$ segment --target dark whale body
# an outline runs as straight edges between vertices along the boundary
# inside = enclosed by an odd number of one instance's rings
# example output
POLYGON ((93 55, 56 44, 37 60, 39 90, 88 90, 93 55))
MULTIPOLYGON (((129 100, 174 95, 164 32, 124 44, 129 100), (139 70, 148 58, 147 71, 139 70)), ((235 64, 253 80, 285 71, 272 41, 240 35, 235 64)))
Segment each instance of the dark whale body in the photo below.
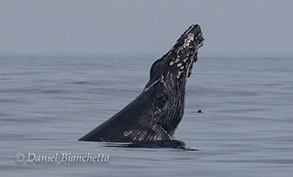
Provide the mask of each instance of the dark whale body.
MULTIPOLYGON (((124 108, 112 117, 78 140, 86 141, 109 142, 133 142, 132 146, 144 146, 149 142, 160 142, 165 145, 174 144, 179 144, 181 147, 183 142, 175 140, 173 137, 174 133, 184 114, 184 108, 186 84, 186 79, 190 76, 192 67, 197 58, 198 49, 202 46, 204 40, 202 34, 201 29, 199 25, 192 25, 184 32, 170 51, 161 58, 154 62, 150 71, 150 79, 143 90, 141 94, 124 108), (174 143, 164 143, 166 142, 176 142, 174 143)), ((157 147, 151 143, 150 147, 157 147)))

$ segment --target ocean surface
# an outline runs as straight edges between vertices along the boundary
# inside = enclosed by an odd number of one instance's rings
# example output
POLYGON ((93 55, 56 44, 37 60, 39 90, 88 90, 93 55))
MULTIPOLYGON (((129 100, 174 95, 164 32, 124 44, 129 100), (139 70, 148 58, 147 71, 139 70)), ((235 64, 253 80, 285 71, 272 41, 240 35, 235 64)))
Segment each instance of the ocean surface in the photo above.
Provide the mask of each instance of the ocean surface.
POLYGON ((161 176, 176 177, 180 176, 221 177, 292 177, 293 173, 293 58, 200 58, 193 68, 193 72, 187 83, 187 88, 185 114, 175 134, 176 138, 185 142, 188 147, 198 149, 198 151, 189 151, 177 149, 136 148, 106 147, 104 143, 88 142, 79 142, 78 139, 109 118, 133 100, 142 90, 149 78, 149 70, 156 57, 113 57, 83 56, 0 56, 0 65, 0 176, 7 177, 58 176, 74 177, 119 176, 129 177, 140 176, 161 176), (96 156, 99 154, 104 156, 103 162, 68 160, 60 155, 77 156, 96 156), (52 162, 48 160, 50 155, 55 158, 52 162), (196 113, 200 108, 203 113, 196 113))

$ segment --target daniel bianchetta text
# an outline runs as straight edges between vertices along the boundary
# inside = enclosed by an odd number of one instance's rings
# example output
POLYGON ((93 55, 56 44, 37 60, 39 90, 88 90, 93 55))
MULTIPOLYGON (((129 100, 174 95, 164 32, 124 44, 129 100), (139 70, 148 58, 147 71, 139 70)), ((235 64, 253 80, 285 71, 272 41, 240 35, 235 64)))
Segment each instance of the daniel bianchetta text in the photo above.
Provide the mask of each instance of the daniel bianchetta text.
POLYGON ((108 163, 110 160, 110 156, 105 154, 93 154, 89 153, 81 154, 76 154, 68 153, 62 152, 64 153, 50 153, 43 155, 45 154, 29 153, 17 153, 15 156, 15 160, 20 163, 22 162, 33 163, 41 163, 39 162, 46 163, 52 163, 56 162, 67 163, 73 162, 82 163, 91 162, 89 163, 94 163, 98 162, 103 163, 108 163))

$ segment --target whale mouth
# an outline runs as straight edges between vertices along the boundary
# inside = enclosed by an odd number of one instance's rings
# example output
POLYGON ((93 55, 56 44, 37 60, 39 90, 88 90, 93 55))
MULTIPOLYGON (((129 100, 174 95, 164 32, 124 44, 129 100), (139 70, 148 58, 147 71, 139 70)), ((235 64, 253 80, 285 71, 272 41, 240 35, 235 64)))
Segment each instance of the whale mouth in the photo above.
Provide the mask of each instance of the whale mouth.
POLYGON ((195 51, 194 55, 191 59, 191 61, 187 70, 187 77, 189 78, 191 76, 194 63, 198 60, 198 56, 196 55, 198 55, 198 51, 195 51))

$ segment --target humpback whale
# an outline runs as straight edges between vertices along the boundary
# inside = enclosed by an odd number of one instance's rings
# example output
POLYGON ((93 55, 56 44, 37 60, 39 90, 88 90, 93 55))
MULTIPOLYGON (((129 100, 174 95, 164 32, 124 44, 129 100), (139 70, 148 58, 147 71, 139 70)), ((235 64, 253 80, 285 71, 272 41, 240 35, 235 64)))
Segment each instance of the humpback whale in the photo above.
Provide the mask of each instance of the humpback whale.
POLYGON ((110 142, 134 142, 134 147, 137 143, 144 142, 139 145, 145 146, 145 142, 162 142, 167 145, 174 144, 172 141, 181 146, 183 142, 176 141, 173 135, 183 116, 184 112, 186 85, 186 80, 190 75, 194 64, 197 60, 198 49, 203 45, 204 38, 203 37, 200 26, 196 24, 197 25, 191 25, 180 37, 172 48, 163 56, 152 64, 150 71, 150 78, 140 95, 139 95, 130 103, 119 112, 78 140, 85 141, 110 142))

